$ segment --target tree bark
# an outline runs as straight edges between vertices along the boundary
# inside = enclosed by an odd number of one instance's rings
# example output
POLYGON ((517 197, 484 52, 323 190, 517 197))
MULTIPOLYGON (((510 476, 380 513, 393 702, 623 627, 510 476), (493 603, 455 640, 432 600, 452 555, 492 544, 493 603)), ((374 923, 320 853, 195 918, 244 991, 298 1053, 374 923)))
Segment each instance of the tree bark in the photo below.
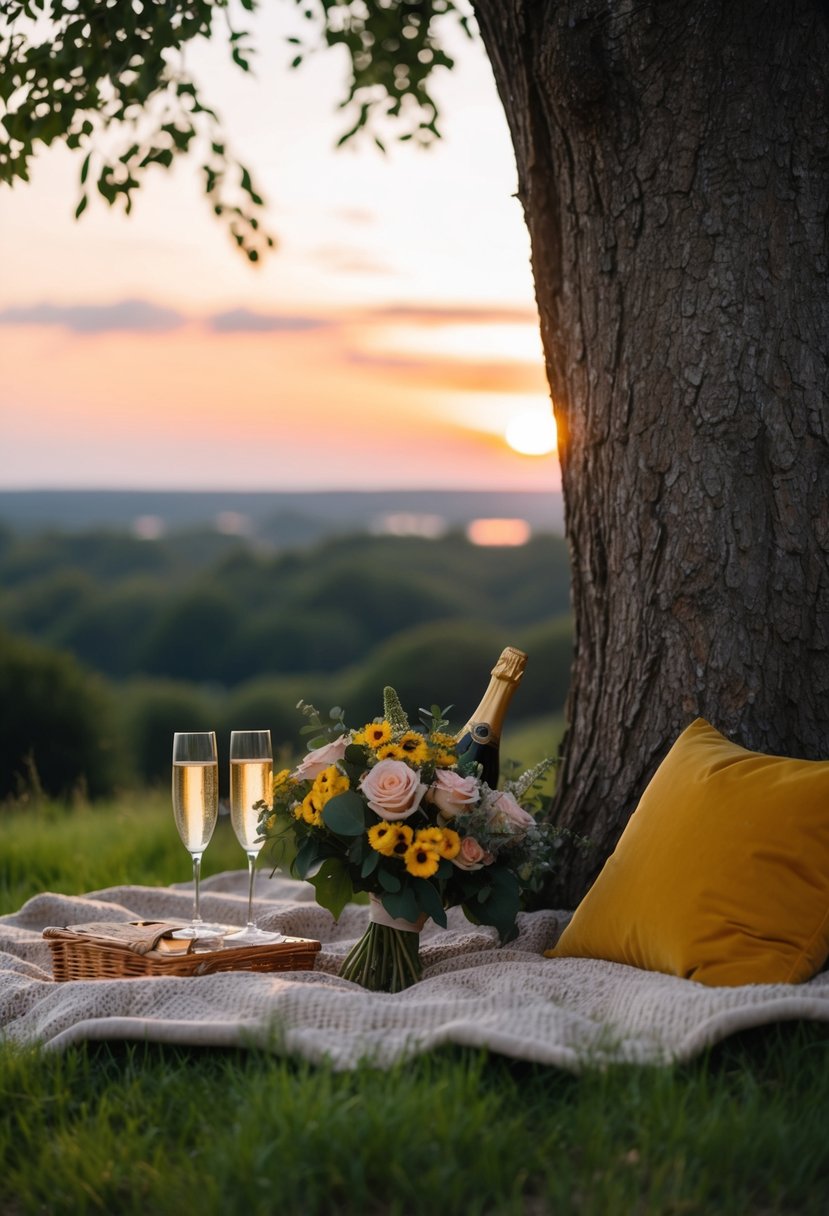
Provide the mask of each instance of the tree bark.
POLYGON ((555 818, 591 838, 597 846, 551 897, 577 901, 614 845, 648 780, 680 730, 698 715, 750 749, 809 758, 829 756, 829 247, 829 22, 818 0, 476 0, 474 7, 513 137, 521 198, 531 239, 533 267, 548 374, 557 420, 572 574, 575 651, 555 818))

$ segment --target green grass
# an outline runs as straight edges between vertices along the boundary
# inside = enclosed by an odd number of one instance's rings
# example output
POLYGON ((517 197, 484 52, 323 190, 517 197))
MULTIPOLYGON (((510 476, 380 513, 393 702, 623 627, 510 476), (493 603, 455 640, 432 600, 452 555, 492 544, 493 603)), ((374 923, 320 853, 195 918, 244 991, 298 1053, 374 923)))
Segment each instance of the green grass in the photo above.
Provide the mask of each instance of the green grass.
MULTIPOLYGON (((339 1074, 267 1053, 125 1044, 84 1044, 60 1054, 0 1045, 0 1212, 1 1216, 115 1214, 142 1216, 267 1216, 457 1214, 461 1216, 685 1216, 823 1216, 829 1205, 829 1029, 822 1025, 792 1024, 758 1030, 733 1039, 689 1064, 670 1068, 615 1068, 574 1076, 471 1051, 442 1050, 388 1070, 339 1074)), ((0 888, 5 904, 44 888, 74 892, 121 882, 162 882, 187 878, 187 863, 165 799, 160 796, 100 808, 0 810, 0 888)), ((215 869, 239 866, 240 852, 226 823, 228 840, 214 838, 206 857, 215 869)))
POLYGON ((747 1036, 682 1069, 613 1069, 577 1078, 472 1052, 440 1051, 382 1073, 369 1069, 346 1075, 253 1052, 97 1045, 50 1056, 36 1051, 0 1050, 0 1212, 80 1215, 98 1213, 234 1216, 422 1213, 610 1216, 684 1214, 744 1216, 799 1213, 822 1216, 829 1199, 829 1078, 825 1041, 814 1026, 783 1026, 747 1036))
MULTIPOLYGON (((74 806, 49 802, 35 803, 24 808, 0 804, 0 915, 15 911, 32 895, 48 890, 77 894, 115 885, 136 883, 160 886, 192 879, 192 863, 175 830, 169 793, 128 794, 115 803, 74 806)), ((221 816, 202 863, 203 877, 222 870, 246 868, 245 856, 235 838, 227 816, 221 816)))

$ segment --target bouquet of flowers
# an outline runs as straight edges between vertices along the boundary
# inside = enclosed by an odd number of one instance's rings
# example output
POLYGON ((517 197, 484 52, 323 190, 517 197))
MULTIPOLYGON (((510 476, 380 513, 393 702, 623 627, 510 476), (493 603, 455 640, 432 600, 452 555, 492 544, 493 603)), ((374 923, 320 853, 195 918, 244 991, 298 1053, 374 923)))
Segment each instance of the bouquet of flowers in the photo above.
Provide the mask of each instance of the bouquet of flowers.
POLYGON ((337 918, 356 892, 370 893, 370 927, 345 960, 340 974, 373 990, 399 991, 420 979, 419 932, 427 917, 446 927, 446 907, 460 905, 472 923, 495 926, 503 943, 514 938, 522 891, 537 889, 552 867, 559 830, 537 822, 531 811, 541 809, 540 780, 555 761, 546 760, 496 791, 481 780, 480 766, 459 756, 442 709, 421 710, 422 727, 412 729, 394 689, 385 688, 383 716, 354 731, 348 728, 338 707, 324 724, 315 708, 300 701, 298 708, 308 717, 309 752, 296 769, 279 771, 274 778, 273 807, 261 807, 260 837, 271 844, 277 862, 292 853, 291 873, 314 884, 317 901, 337 918))

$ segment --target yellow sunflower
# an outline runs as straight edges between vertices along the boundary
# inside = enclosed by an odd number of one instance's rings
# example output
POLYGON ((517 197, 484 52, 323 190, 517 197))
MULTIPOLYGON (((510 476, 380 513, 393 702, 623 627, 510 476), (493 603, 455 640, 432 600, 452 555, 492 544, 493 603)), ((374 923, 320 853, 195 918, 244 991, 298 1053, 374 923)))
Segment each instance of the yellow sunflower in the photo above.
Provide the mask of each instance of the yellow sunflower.
POLYGON ((324 803, 313 788, 305 797, 301 804, 301 816, 304 821, 312 826, 319 826, 321 821, 321 813, 324 803))
POLYGON ((349 789, 349 779, 333 764, 325 769, 317 775, 312 790, 318 797, 322 806, 333 797, 349 789))
POLYGON ((385 720, 378 723, 371 723, 366 725, 361 732, 358 733, 360 737, 359 741, 367 744, 373 748, 377 748, 391 739, 392 731, 390 724, 385 720))
POLYGON ((443 858, 450 860, 459 854, 461 846, 461 839, 458 833, 453 830, 445 827, 442 831, 442 839, 438 846, 439 852, 443 858))
POLYGON ((395 839, 390 851, 391 856, 405 857, 408 849, 412 845, 414 834, 411 828, 405 824, 393 824, 392 826, 395 832, 395 839))
POLYGON ((434 763, 437 768, 449 768, 455 765, 457 761, 457 754, 453 751, 443 750, 439 750, 432 754, 434 763))
POLYGON ((408 753, 398 744, 389 742, 377 747, 376 754, 379 759, 391 759, 404 761, 410 759, 408 753))
POLYGON ((416 877, 428 878, 435 874, 439 866, 440 856, 436 849, 424 844, 413 843, 406 851, 404 859, 407 872, 416 877))
POLYGON ((429 756, 429 748, 423 736, 418 731, 410 730, 405 732, 398 740, 398 745, 404 752, 408 760, 413 764, 419 765, 425 762, 429 756))
POLYGON ((374 850, 386 856, 391 856, 397 839, 396 826, 384 821, 372 826, 368 831, 368 839, 371 846, 374 850))
POLYGON ((417 832, 415 843, 437 850, 441 857, 451 860, 453 857, 457 856, 460 850, 460 836, 454 830, 445 828, 431 827, 417 832))
POLYGON ((442 827, 430 827, 416 831, 415 843, 437 848, 441 843, 444 835, 442 827))
POLYGON ((285 768, 276 773, 273 777, 273 782, 272 787, 274 794, 279 791, 284 792, 284 788, 294 784, 291 779, 291 770, 285 768))
POLYGON ((439 749, 453 749, 456 745, 456 741, 453 736, 443 732, 433 732, 429 737, 429 743, 433 746, 439 749))

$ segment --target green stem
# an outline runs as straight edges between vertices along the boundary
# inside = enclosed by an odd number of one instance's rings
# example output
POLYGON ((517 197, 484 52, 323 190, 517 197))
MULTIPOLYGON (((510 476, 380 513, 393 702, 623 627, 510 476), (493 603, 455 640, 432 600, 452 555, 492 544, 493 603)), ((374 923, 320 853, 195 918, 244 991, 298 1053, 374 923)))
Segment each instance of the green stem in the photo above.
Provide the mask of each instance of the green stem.
POLYGON ((371 923, 360 940, 356 943, 344 960, 340 972, 341 976, 373 991, 399 992, 419 980, 422 972, 419 957, 419 934, 396 930, 384 925, 371 923))

